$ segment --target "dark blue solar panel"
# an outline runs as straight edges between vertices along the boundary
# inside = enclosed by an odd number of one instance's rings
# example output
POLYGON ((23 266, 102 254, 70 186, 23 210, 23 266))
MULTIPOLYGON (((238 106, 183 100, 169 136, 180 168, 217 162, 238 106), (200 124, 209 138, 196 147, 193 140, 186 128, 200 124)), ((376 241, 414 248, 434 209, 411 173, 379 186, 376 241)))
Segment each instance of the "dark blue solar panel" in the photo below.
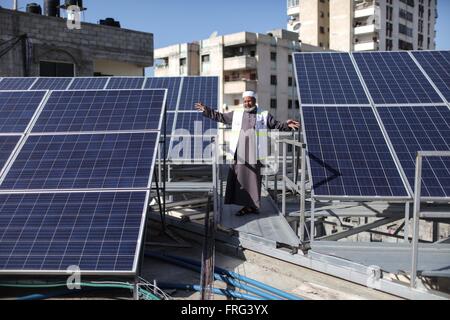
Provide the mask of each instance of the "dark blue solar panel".
POLYGON ((3 78, 3 79, 0 83, 0 91, 15 90, 28 90, 36 80, 36 78, 3 78))
POLYGON ((172 137, 171 147, 169 153, 169 159, 173 161, 211 161, 213 158, 213 144, 210 137, 202 136, 193 137, 191 136, 179 136, 177 137, 172 137))
POLYGON ((371 107, 324 107, 304 106, 302 109, 310 159, 314 191, 316 195, 327 196, 362 196, 399 197, 408 196, 405 187, 371 107))
POLYGON ((168 110, 176 110, 178 100, 179 92, 181 81, 181 77, 163 77, 159 78, 147 78, 145 86, 146 89, 168 89, 167 106, 168 110))
POLYGON ((2 170, 17 144, 21 137, 17 136, 0 136, 0 171, 2 170))
POLYGON ((15 92, 0 92, 0 133, 23 133, 26 129, 47 92, 39 91, 17 91, 15 92))
POLYGON ((92 134, 45 136, 30 136, 21 150, 0 187, 2 189, 54 189, 115 188, 147 188, 154 157, 157 135, 156 133, 136 133, 132 134, 124 133, 122 134, 92 134))
MULTIPOLYGON (((167 112, 167 116, 166 131, 166 135, 168 135, 168 136, 173 134, 172 130, 173 130, 174 121, 176 116, 176 113, 171 112, 167 112)), ((163 129, 163 127, 161 133, 164 134, 163 129)))
POLYGON ((134 77, 112 77, 114 78, 110 78, 110 80, 107 86, 107 89, 142 89, 145 79, 144 77, 132 78, 134 77))
MULTIPOLYGON (((415 181, 415 176, 416 156, 418 151, 450 151, 450 110, 444 106, 425 107, 419 106, 402 106, 400 107, 381 107, 377 108, 403 168, 408 178, 410 184, 414 189, 415 181)), ((450 197, 450 158, 425 158, 423 164, 423 171, 422 196, 427 197, 450 197)))
POLYGON ((195 103, 201 102, 205 105, 214 109, 219 109, 218 100, 218 77, 185 77, 183 81, 183 87, 180 99, 179 110, 187 110, 191 111, 194 110, 195 103))
POLYGON ((161 112, 164 104, 165 90, 118 90, 114 91, 65 91, 53 92, 48 100, 33 129, 33 132, 69 132, 92 131, 137 130, 158 130, 161 122, 161 112))
POLYGON ((69 90, 83 90, 90 89, 95 90, 104 89, 105 86, 109 79, 110 78, 102 77, 91 77, 89 78, 75 78, 74 80, 68 89, 69 90))
POLYGON ((369 101, 348 53, 325 53, 303 54, 299 53, 294 55, 301 104, 368 104, 369 101))
POLYGON ((25 272, 56 271, 65 272, 69 266, 78 266, 82 271, 111 272, 123 272, 132 273, 136 262, 137 249, 146 196, 145 192, 121 193, 73 193, 51 194, 22 194, 0 195, 0 272, 11 271, 25 272))
POLYGON ((394 104, 417 103, 442 103, 440 97, 409 55, 408 52, 372 52, 368 53, 352 53, 370 92, 375 104, 394 104))
POLYGON ((59 78, 55 77, 57 78, 39 78, 36 82, 31 88, 30 90, 66 90, 70 84, 72 82, 73 78, 59 78))
POLYGON ((175 129, 172 135, 216 135, 217 131, 217 123, 208 118, 204 117, 202 113, 194 111, 195 112, 178 112, 176 122, 175 129))
POLYGON ((416 58, 422 67, 444 96, 448 102, 450 99, 450 51, 418 51, 413 53, 414 57, 416 58))

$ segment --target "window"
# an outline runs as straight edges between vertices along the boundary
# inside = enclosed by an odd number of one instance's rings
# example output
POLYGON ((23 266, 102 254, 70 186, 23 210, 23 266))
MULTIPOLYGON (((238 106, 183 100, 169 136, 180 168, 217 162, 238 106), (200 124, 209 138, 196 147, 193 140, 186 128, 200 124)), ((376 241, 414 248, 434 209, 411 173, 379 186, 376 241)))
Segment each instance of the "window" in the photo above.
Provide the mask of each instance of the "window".
POLYGON ((271 52, 271 61, 276 61, 277 59, 277 53, 275 52, 271 52))
POLYGON ((288 86, 291 87, 292 87, 293 83, 293 78, 292 77, 288 77, 288 86))
POLYGON ((270 106, 272 109, 276 109, 277 107, 277 100, 275 99, 271 99, 270 102, 270 106))
POLYGON ((202 63, 209 63, 210 61, 210 55, 203 55, 201 59, 202 59, 202 63))
POLYGON ((74 64, 69 63, 55 62, 44 61, 40 61, 40 76, 45 77, 74 77, 75 75, 75 68, 74 64))
POLYGON ((288 100, 288 109, 292 109, 293 105, 293 101, 292 100, 288 100))
POLYGON ((325 28, 321 26, 320 29, 320 33, 323 34, 325 33, 325 28))
POLYGON ((299 101, 297 99, 295 102, 295 107, 296 109, 300 109, 299 101))
POLYGON ((273 75, 271 77, 271 85, 277 85, 277 76, 273 75))
POLYGON ((288 63, 291 64, 292 64, 293 60, 292 55, 288 55, 288 63))
POLYGON ((187 64, 187 58, 181 58, 180 61, 180 66, 186 66, 187 64))

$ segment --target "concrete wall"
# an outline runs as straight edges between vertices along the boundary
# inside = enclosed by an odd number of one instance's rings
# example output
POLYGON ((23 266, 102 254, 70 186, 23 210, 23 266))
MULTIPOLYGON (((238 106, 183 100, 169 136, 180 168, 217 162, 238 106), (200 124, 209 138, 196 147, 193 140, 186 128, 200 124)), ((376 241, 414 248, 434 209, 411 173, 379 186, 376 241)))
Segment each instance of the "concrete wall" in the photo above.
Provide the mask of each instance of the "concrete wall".
MULTIPOLYGON (((94 62, 100 60, 115 61, 125 63, 131 66, 130 73, 135 73, 135 69, 153 66, 153 34, 86 23, 82 23, 81 30, 71 30, 67 28, 65 19, 53 17, 49 17, 4 9, 0 9, 0 43, 26 33, 32 44, 32 54, 30 76, 39 76, 39 60, 66 62, 76 64, 76 76, 92 76, 94 72, 94 62)), ((23 67, 21 55, 22 51, 21 46, 19 45, 0 59, 0 76, 23 76, 23 67)))

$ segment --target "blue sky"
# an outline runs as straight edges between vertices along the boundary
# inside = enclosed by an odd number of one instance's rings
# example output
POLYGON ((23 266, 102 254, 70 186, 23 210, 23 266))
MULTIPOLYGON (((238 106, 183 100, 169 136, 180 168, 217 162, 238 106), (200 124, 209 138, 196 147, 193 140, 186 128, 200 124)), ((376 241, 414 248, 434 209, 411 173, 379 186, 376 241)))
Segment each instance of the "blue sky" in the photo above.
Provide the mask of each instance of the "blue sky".
MULTIPOLYGON (((134 0, 120 1, 102 0, 84 0, 85 5, 88 9, 85 13, 85 21, 94 23, 103 18, 112 17, 120 21, 123 27, 153 33, 155 42, 155 48, 207 38, 215 31, 224 34, 242 31, 265 32, 271 29, 285 28, 287 19, 286 12, 286 0, 152 0, 134 0)), ((450 37, 447 32, 450 28, 450 0, 438 0, 439 17, 437 28, 437 41, 438 49, 450 49, 450 37)), ((24 9, 27 2, 36 2, 42 4, 43 0, 19 0, 19 6, 24 9)), ((0 6, 11 8, 13 0, 0 0, 0 6)))

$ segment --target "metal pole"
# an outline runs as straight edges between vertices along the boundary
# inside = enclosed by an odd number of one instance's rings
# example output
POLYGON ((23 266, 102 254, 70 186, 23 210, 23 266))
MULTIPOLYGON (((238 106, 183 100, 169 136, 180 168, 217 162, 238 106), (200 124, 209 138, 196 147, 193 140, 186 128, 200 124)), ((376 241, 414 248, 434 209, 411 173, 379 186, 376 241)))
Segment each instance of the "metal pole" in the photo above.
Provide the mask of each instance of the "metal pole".
POLYGON ((18 10, 18 0, 13 0, 13 10, 16 11, 18 10))
POLYGON ((311 198, 311 213, 310 230, 310 241, 311 243, 314 242, 315 230, 315 200, 311 198))
POLYGON ((412 255, 411 276, 410 286, 415 289, 416 286, 417 271, 418 257, 418 242, 419 234, 420 212, 420 200, 421 194, 422 172, 422 156, 419 152, 416 159, 415 187, 414 198, 414 208, 413 223, 412 246, 412 255))
POLYGON ((405 243, 409 243, 409 233, 410 215, 410 204, 408 201, 405 205, 405 217, 404 234, 404 241, 405 243))
POLYGON ((283 166, 282 188, 282 213, 286 218, 286 186, 287 170, 286 165, 287 167, 287 159, 286 161, 287 155, 287 143, 285 142, 283 142, 283 166))
POLYGON ((306 163, 306 157, 305 146, 302 146, 301 151, 301 169, 300 167, 301 173, 301 193, 300 195, 301 199, 300 204, 300 239, 303 243, 304 242, 305 236, 305 218, 306 196, 306 190, 305 183, 306 175, 305 171, 306 163))

